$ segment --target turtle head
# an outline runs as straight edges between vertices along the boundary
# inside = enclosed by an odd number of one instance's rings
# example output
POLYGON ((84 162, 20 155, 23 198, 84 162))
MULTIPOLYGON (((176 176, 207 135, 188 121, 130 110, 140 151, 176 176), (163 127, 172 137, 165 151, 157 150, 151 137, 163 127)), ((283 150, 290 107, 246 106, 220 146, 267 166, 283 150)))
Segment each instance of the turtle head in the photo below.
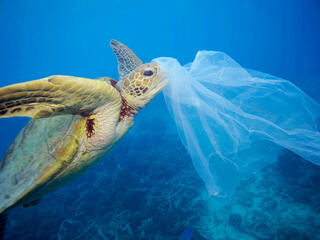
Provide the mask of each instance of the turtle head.
POLYGON ((152 99, 166 86, 167 82, 163 75, 160 71, 160 69, 158 65, 154 63, 147 63, 142 65, 136 69, 128 75, 119 81, 117 85, 121 90, 122 95, 127 101, 130 106, 136 108, 134 109, 139 109, 143 107, 152 99))
POLYGON ((132 107, 137 110, 143 107, 152 99, 167 85, 167 81, 164 75, 160 70, 160 66, 155 63, 150 63, 142 64, 141 60, 127 47, 116 40, 112 40, 110 44, 117 58, 118 62, 118 67, 120 78, 117 86, 121 92, 121 94, 125 99, 130 107, 132 107))

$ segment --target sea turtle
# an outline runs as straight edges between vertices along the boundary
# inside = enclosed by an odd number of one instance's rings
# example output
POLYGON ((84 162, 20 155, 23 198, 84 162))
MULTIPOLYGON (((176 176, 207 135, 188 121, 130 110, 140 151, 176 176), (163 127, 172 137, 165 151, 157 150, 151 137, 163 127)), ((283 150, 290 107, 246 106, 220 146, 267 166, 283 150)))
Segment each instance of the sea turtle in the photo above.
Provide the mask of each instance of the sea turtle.
POLYGON ((65 184, 86 170, 95 162, 109 151, 133 125, 135 116, 138 112, 142 108, 166 86, 167 80, 156 63, 143 64, 129 48, 113 39, 110 44, 118 60, 119 82, 107 77, 96 79, 91 79, 69 76, 52 76, 37 80, 12 85, 0 88, 0 118, 19 116, 33 117, 22 130, 8 149, 0 163, 0 214, 15 206, 31 206, 37 204, 43 195, 65 184))

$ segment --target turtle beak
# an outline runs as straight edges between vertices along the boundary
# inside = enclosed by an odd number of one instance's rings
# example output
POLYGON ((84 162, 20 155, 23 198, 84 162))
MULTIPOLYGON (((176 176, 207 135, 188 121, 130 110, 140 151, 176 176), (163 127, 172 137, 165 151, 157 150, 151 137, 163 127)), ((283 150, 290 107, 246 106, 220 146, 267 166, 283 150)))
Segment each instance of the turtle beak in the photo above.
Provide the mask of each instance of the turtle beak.
POLYGON ((166 74, 166 73, 161 67, 161 66, 156 63, 153 63, 151 64, 155 64, 158 72, 159 78, 159 84, 161 88, 161 90, 168 84, 168 80, 166 74))

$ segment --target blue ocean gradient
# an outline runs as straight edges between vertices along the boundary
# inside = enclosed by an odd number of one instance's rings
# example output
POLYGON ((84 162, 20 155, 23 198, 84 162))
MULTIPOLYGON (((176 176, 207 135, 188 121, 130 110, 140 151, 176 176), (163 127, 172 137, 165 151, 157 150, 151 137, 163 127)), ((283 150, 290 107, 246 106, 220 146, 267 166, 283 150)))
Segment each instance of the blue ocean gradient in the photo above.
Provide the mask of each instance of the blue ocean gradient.
MULTIPOLYGON (((110 39, 117 39, 131 48, 145 62, 164 56, 177 58, 181 63, 191 62, 198 50, 212 50, 225 52, 244 67, 268 73, 291 81, 316 100, 320 102, 320 2, 316 0, 260 0, 198 0, 143 0, 139 1, 101 0, 0 0, 0 86, 41 78, 52 75, 68 75, 92 78, 107 76, 118 79, 116 59, 109 45, 110 39)), ((194 239, 290 239, 282 236, 301 236, 305 239, 319 239, 320 218, 318 185, 312 185, 320 179, 319 169, 301 164, 299 159, 294 163, 296 167, 284 170, 284 175, 290 180, 281 182, 277 174, 283 173, 281 166, 262 176, 270 176, 270 181, 256 186, 254 180, 248 179, 248 185, 242 185, 238 200, 242 210, 226 214, 222 205, 213 204, 209 201, 199 201, 204 186, 194 171, 189 157, 179 141, 174 123, 171 119, 164 103, 163 96, 159 95, 137 116, 135 126, 117 145, 108 156, 74 182, 44 198, 38 207, 27 209, 16 209, 12 211, 7 229, 7 239, 48 239, 118 239, 155 239, 178 239, 183 231, 191 225, 194 239), (302 218, 287 217, 288 227, 272 229, 276 217, 265 216, 265 212, 278 216, 284 211, 281 206, 285 206, 291 197, 296 199, 291 209, 310 209, 300 213, 302 218), (123 216, 123 232, 116 229, 111 233, 111 216, 123 216), (254 219, 256 209, 261 209, 259 220, 254 219), (313 179, 303 185, 299 179, 313 179), (199 217, 211 214, 205 222, 199 217), (311 169, 312 175, 305 175, 306 169, 311 169), (290 189, 299 182, 299 189, 290 189), (156 196, 162 200, 149 200, 156 196), (142 238, 142 225, 146 229, 142 238), (87 229, 86 232, 76 232, 80 229, 87 229), (127 216, 131 209, 135 214, 127 216), (281 199, 274 202, 275 195, 281 199), (180 195, 172 194, 181 190, 180 195), (247 222, 246 215, 252 217, 247 222), (313 212, 312 221, 308 218, 313 212)), ((4 153, 28 119, 24 118, 0 119, 0 156, 4 153)))

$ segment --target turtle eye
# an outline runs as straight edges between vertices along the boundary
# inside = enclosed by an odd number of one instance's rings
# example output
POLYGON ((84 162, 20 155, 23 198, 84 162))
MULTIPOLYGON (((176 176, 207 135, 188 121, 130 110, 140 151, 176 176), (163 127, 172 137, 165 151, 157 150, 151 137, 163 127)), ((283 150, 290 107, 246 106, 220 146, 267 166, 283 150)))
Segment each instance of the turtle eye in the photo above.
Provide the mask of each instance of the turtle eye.
POLYGON ((151 70, 145 70, 147 71, 143 71, 143 75, 146 76, 152 76, 153 75, 153 71, 151 70))

